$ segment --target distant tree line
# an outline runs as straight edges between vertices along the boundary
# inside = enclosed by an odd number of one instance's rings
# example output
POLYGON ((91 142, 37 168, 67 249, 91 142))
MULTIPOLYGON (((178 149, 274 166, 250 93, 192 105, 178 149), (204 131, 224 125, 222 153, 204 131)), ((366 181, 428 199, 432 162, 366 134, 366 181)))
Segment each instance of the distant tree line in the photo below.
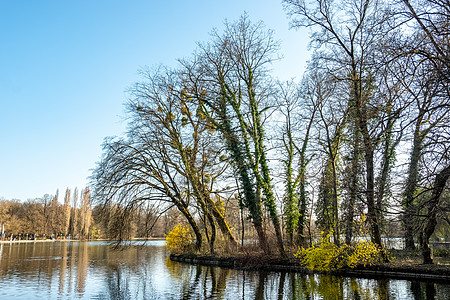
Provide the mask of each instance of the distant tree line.
MULTIPOLYGON (((118 220, 113 214, 120 214, 120 210, 109 210, 109 214, 105 214, 101 206, 92 206, 89 188, 83 188, 79 194, 77 187, 72 191, 67 187, 63 200, 59 198, 59 191, 54 195, 46 194, 42 197, 25 201, 0 199, 0 239, 3 229, 4 239, 27 239, 47 239, 51 238, 60 239, 78 239, 82 240, 103 239, 115 239, 114 222, 118 220)), ((177 214, 170 210, 165 212, 163 217, 156 215, 153 210, 143 209, 133 213, 129 221, 124 226, 128 238, 164 237, 176 224, 182 223, 177 214)))
POLYGON ((59 192, 54 195, 45 194, 42 198, 32 199, 24 202, 12 200, 0 200, 0 223, 5 227, 5 236, 12 235, 22 234, 45 236, 49 238, 54 237, 70 236, 75 238, 88 236, 92 221, 92 214, 89 188, 82 189, 80 196, 76 188, 72 196, 70 189, 66 190, 63 203, 58 202, 59 192))
POLYGON ((235 22, 225 22, 224 32, 212 31, 209 42, 199 43, 192 57, 180 60, 176 68, 159 67, 142 71, 143 80, 132 87, 127 105, 130 122, 126 136, 106 139, 104 153, 92 176, 93 197, 109 215, 112 235, 122 239, 127 236, 126 225, 136 211, 148 208, 161 217, 174 208, 193 229, 198 250, 206 241, 212 254, 218 234, 233 247, 251 232, 265 253, 273 253, 272 241, 280 255, 285 255, 287 245, 310 245, 315 236, 315 227, 326 234, 331 233, 336 244, 349 243, 359 233, 357 225, 365 218, 371 242, 384 248, 382 237, 391 235, 390 230, 397 224, 409 250, 419 245, 426 263, 433 263, 428 241, 438 228, 449 228, 450 132, 450 13, 448 0, 405 0, 395 3, 379 0, 347 1, 315 0, 309 2, 284 0, 284 4, 293 28, 310 27, 312 56, 302 81, 277 82, 270 69, 271 63, 279 58, 279 45, 274 36, 261 22, 252 23, 246 15, 235 22), (244 230, 249 221, 253 229, 244 230))
MULTIPOLYGON (((24 202, 19 200, 10 200, 0 199, 0 233, 4 229, 4 239, 9 239, 12 237, 16 239, 23 239, 64 238, 88 240, 93 239, 108 239, 113 237, 107 229, 110 222, 105 216, 99 207, 92 206, 90 196, 89 188, 82 189, 80 194, 76 187, 73 192, 67 188, 64 198, 60 200, 58 191, 55 196, 47 194, 40 198, 30 199, 24 202)), ((162 225, 163 218, 160 220, 148 212, 141 211, 134 214, 133 219, 128 224, 127 230, 130 237, 147 238, 151 236, 163 236, 171 229, 162 225)), ((169 214, 164 219, 164 223, 172 224, 175 217, 169 214)))

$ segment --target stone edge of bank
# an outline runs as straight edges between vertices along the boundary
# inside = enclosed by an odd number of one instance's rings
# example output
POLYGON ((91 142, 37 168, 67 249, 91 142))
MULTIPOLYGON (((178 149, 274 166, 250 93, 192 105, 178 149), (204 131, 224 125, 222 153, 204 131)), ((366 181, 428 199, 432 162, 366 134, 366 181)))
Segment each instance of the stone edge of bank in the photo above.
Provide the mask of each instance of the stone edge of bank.
POLYGON ((207 256, 191 254, 171 254, 169 258, 173 261, 185 263, 245 270, 284 272, 293 272, 305 274, 326 274, 340 276, 372 278, 380 279, 381 278, 429 281, 436 281, 450 283, 450 267, 435 265, 431 267, 423 265, 395 266, 389 265, 379 265, 367 267, 359 267, 352 269, 342 269, 328 272, 312 271, 298 264, 295 259, 282 259, 270 258, 248 257, 229 257, 207 256))

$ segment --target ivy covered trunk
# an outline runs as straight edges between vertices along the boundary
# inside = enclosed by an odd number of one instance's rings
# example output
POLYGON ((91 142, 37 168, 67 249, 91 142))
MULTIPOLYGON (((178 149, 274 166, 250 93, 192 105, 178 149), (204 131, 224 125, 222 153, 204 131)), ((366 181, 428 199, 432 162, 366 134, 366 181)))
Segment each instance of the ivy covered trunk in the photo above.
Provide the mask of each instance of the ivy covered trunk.
POLYGON ((243 190, 243 196, 242 203, 249 211, 252 222, 258 236, 259 244, 265 253, 269 253, 266 236, 263 227, 262 206, 261 199, 256 194, 251 178, 245 152, 236 132, 232 130, 230 119, 228 112, 227 105, 233 98, 227 93, 229 92, 223 84, 222 89, 222 95, 217 112, 220 122, 216 124, 222 135, 224 137, 227 148, 236 169, 239 181, 243 190))
POLYGON ((260 117, 260 113, 255 96, 253 84, 253 75, 251 69, 248 72, 248 85, 249 101, 253 124, 253 139, 255 151, 255 162, 254 171, 257 182, 262 189, 265 198, 264 203, 269 213, 272 223, 274 227, 277 240, 277 244, 281 256, 285 256, 285 253, 280 223, 276 207, 271 181, 270 171, 267 163, 266 154, 266 150, 264 146, 264 132, 260 117), (258 169, 260 166, 262 174, 260 174, 258 169))
POLYGON ((296 192, 296 183, 293 177, 293 169, 294 149, 294 145, 291 130, 290 118, 288 118, 286 126, 287 142, 283 137, 284 146, 287 153, 287 158, 284 162, 285 166, 285 172, 286 180, 285 187, 284 206, 285 204, 284 212, 286 220, 286 231, 288 239, 291 244, 293 243, 295 228, 296 230, 299 219, 298 216, 299 215, 298 206, 298 196, 296 192))
POLYGON ((403 217, 405 245, 405 248, 409 250, 415 250, 414 237, 414 198, 415 196, 418 178, 419 163, 421 154, 423 136, 420 131, 420 127, 422 122, 423 117, 423 113, 420 113, 417 119, 415 128, 414 132, 413 145, 412 150, 410 156, 410 160, 408 170, 408 175, 405 188, 404 195, 403 207, 404 211, 403 217))

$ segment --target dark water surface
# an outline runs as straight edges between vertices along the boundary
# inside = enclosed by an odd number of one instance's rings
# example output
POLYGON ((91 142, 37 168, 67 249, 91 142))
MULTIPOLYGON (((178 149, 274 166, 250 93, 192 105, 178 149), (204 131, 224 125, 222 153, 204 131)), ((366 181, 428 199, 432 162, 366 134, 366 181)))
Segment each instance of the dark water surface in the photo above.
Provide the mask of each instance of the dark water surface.
POLYGON ((193 265, 171 262, 165 249, 163 241, 152 241, 143 246, 139 243, 134 243, 119 250, 114 250, 104 242, 44 242, 13 244, 0 244, 0 299, 231 299, 235 300, 240 299, 450 299, 450 284, 387 279, 381 280, 314 275, 304 276, 294 273, 266 272, 254 272, 193 265))

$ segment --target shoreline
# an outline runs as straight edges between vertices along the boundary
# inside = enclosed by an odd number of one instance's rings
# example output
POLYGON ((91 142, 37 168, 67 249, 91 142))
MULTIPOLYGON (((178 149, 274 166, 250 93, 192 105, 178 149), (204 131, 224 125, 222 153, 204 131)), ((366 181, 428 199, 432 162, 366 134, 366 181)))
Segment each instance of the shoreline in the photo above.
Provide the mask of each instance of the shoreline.
POLYGON ((428 281, 450 283, 450 267, 441 265, 404 265, 384 264, 367 267, 358 267, 351 269, 341 269, 327 272, 311 270, 305 267, 299 265, 295 259, 285 259, 252 257, 226 257, 206 256, 190 254, 181 254, 179 255, 171 254, 170 259, 177 262, 210 266, 214 266, 241 270, 258 271, 293 272, 304 274, 319 274, 340 276, 378 279, 383 278, 428 281))
MULTIPOLYGON (((39 242, 37 243, 46 242, 88 242, 105 241, 109 241, 114 242, 114 241, 106 239, 85 240, 69 239, 47 239, 43 240, 39 239, 40 240, 12 240, 14 241, 8 240, 0 240, 0 244, 4 244, 25 243, 32 243, 39 242)), ((149 239, 143 238, 136 238, 131 241, 140 241, 144 242, 153 241, 165 240, 165 238, 163 237, 157 237, 149 239)))
POLYGON ((9 240, 5 240, 1 241, 0 239, 0 244, 5 244, 24 243, 32 243, 39 242, 37 243, 44 242, 71 242, 78 241, 80 240, 66 239, 57 239, 53 240, 51 239, 47 239, 45 240, 12 240, 14 241, 9 240))

